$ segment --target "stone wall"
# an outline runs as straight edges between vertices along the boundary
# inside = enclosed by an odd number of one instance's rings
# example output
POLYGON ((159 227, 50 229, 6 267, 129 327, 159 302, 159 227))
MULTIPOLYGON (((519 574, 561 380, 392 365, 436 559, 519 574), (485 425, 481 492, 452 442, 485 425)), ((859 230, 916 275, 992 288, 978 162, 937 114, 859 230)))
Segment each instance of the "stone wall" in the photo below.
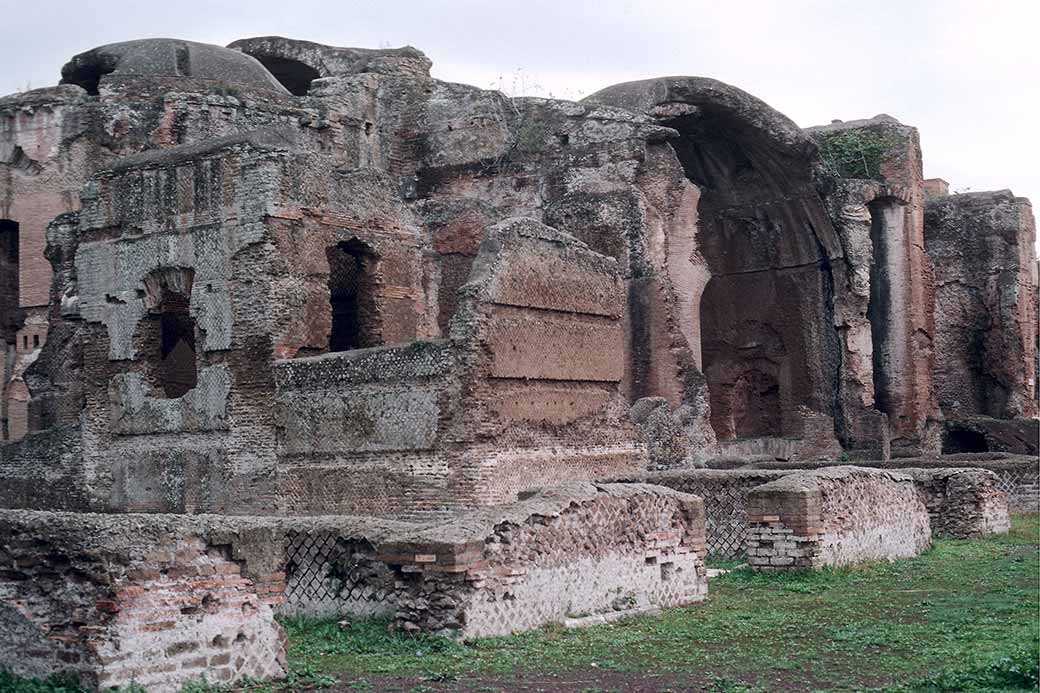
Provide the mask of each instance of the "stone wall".
POLYGON ((930 545, 931 534, 928 510, 911 476, 903 473, 845 466, 792 474, 753 489, 748 495, 748 563, 757 570, 783 570, 843 566, 872 561, 893 560, 916 556, 930 545))
POLYGON ((399 537, 380 547, 379 558, 392 566, 401 584, 395 623, 406 631, 431 631, 458 637, 504 635, 552 623, 583 624, 600 623, 654 609, 680 605, 704 599, 708 588, 704 564, 703 503, 696 497, 649 485, 573 483, 544 491, 517 503, 457 516, 452 521, 399 537))
POLYGON ((445 488, 453 478, 449 457, 436 455, 449 414, 450 397, 457 390, 456 357, 449 342, 442 340, 278 361, 274 368, 277 387, 274 416, 277 433, 282 503, 288 512, 360 512, 396 515, 440 509, 450 500, 445 488))
POLYGON ((569 235, 528 219, 511 219, 488 229, 451 324, 448 338, 278 361, 274 365, 280 494, 287 512, 359 512, 400 517, 461 507, 509 502, 531 487, 569 480, 595 478, 644 467, 643 453, 619 392, 624 367, 620 318, 624 301, 616 263, 569 235))
MULTIPOLYGON (((1002 453, 965 453, 930 457, 914 457, 885 460, 856 460, 854 465, 864 467, 898 470, 905 468, 939 469, 944 468, 978 468, 991 471, 997 476, 999 488, 1007 494, 1010 512, 1027 513, 1040 512, 1040 468, 1036 456, 1031 456, 1002 453)), ((781 470, 810 469, 832 466, 833 462, 828 463, 813 461, 758 461, 747 463, 746 468, 781 470)))
MULTIPOLYGON (((18 296, 25 320, 17 336, 17 358, 24 359, 45 342, 48 334, 47 307, 50 302, 51 269, 45 251, 47 225, 58 215, 78 211, 80 190, 90 176, 120 157, 146 150, 196 142, 278 123, 294 122, 304 112, 257 63, 254 70, 228 72, 209 64, 209 74, 221 73, 222 82, 186 76, 174 68, 175 60, 150 65, 143 72, 141 57, 149 55, 147 46, 137 54, 137 67, 119 76, 106 71, 119 60, 108 51, 94 52, 90 62, 100 83, 89 93, 78 81, 0 97, 0 197, 5 200, 0 218, 19 224, 18 296)), ((187 42, 153 42, 169 60, 179 48, 197 70, 214 60, 221 65, 219 53, 240 60, 244 57, 224 49, 187 42)), ((28 393, 9 402, 14 422, 6 439, 16 439, 34 429, 27 415, 28 393)), ((123 50, 141 47, 141 41, 120 44, 123 50)))
POLYGON ((44 676, 57 671, 77 672, 87 684, 106 688, 135 682, 154 692, 177 691, 184 682, 204 675, 212 682, 226 683, 244 678, 281 677, 284 673, 285 640, 273 614, 326 616, 344 614, 362 616, 392 613, 398 601, 392 571, 375 557, 375 546, 394 535, 416 529, 400 522, 347 517, 280 518, 124 514, 112 515, 0 510, 0 668, 25 676, 44 676))
POLYGON ((835 287, 835 318, 843 348, 843 372, 839 390, 844 416, 846 449, 871 450, 872 456, 885 454, 883 429, 889 429, 893 449, 939 452, 938 411, 932 381, 934 326, 934 287, 931 263, 924 249, 924 197, 921 148, 917 130, 883 114, 870 119, 834 123, 807 129, 820 148, 822 177, 828 180, 827 200, 846 254, 847 270, 838 278, 845 286, 835 287))
POLYGON ((643 483, 657 485, 700 497, 704 503, 705 515, 705 540, 707 554, 715 558, 736 558, 745 555, 748 529, 747 516, 747 495, 752 489, 791 473, 783 470, 740 470, 685 469, 650 473, 620 478, 615 481, 626 483, 643 483))
POLYGON ((0 447, 0 508, 44 508, 69 511, 97 511, 105 507, 88 483, 89 475, 84 467, 84 454, 80 426, 64 425, 30 435, 0 447))
POLYGON ((913 478, 930 515, 932 537, 973 538, 993 534, 1006 533, 1010 528, 1008 494, 999 488, 999 478, 991 471, 979 469, 942 468, 938 469, 904 468, 899 471, 913 478))
POLYGON ((174 693, 188 680, 206 675, 211 681, 229 682, 246 677, 275 677, 284 675, 285 636, 273 616, 284 587, 279 555, 266 547, 267 529, 246 523, 170 516, 116 516, 0 511, 0 565, 0 667, 22 676, 44 677, 57 670, 79 673, 87 685, 109 688, 136 683, 158 693, 174 693))
POLYGON ((937 339, 935 377, 940 404, 947 419, 983 416, 1000 419, 1027 418, 1036 415, 1036 367, 1037 299, 1032 274, 1036 256, 1036 231, 1030 202, 1006 190, 953 195, 929 200, 925 220, 927 250, 936 268, 936 301, 937 339))
POLYGON ((0 669, 39 678, 61 670, 78 673, 89 686, 113 687, 135 682, 157 693, 176 692, 184 682, 204 675, 217 683, 284 675, 285 641, 274 615, 361 616, 396 614, 397 625, 408 631, 425 630, 464 636, 504 634, 560 621, 580 625, 703 599, 705 592, 703 503, 696 497, 651 485, 575 483, 531 494, 520 502, 489 509, 465 511, 423 524, 345 516, 287 518, 207 515, 62 513, 20 510, 0 510, 0 669))

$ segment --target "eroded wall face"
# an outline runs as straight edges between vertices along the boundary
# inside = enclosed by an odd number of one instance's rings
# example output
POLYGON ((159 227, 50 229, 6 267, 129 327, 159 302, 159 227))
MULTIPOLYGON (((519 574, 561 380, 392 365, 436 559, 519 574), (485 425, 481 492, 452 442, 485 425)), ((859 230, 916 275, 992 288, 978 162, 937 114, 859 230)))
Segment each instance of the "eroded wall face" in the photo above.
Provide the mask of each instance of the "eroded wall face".
POLYGON ((96 178, 67 248, 75 270, 60 289, 81 351, 82 384, 81 407, 85 483, 100 506, 121 511, 174 512, 233 511, 251 507, 275 509, 270 476, 274 466, 273 435, 268 417, 271 378, 267 370, 256 365, 270 362, 272 351, 268 288, 254 278, 269 272, 268 258, 260 250, 267 235, 264 213, 276 203, 280 171, 278 154, 241 145, 203 155, 121 169, 96 178))
POLYGON ((842 346, 842 376, 837 390, 847 425, 842 439, 848 447, 881 451, 896 447, 910 451, 939 451, 939 414, 932 383, 934 287, 930 261, 924 251, 924 188, 922 179, 920 146, 917 131, 885 115, 873 119, 834 124, 809 129, 819 145, 825 170, 834 183, 826 198, 848 261, 836 287, 835 320, 842 346))
POLYGON ((21 375, 33 364, 49 333, 47 307, 50 301, 51 267, 45 255, 47 225, 58 215, 79 210, 81 189, 91 175, 117 158, 146 150, 193 143, 295 119, 301 111, 287 99, 272 92, 241 88, 219 89, 209 82, 198 83, 188 79, 129 78, 107 84, 101 97, 90 98, 82 88, 69 84, 0 98, 0 219, 10 219, 20 224, 19 273, 19 299, 24 318, 14 353, 7 358, 12 384, 4 394, 13 419, 7 439, 16 440, 34 429, 27 385, 21 375))
POLYGON ((843 251, 820 198, 813 185, 808 160, 730 116, 708 110, 667 122, 680 130, 681 137, 673 144, 688 178, 700 188, 696 230, 696 254, 711 277, 699 298, 700 367, 706 377, 710 394, 713 427, 720 441, 803 434, 803 425, 796 412, 802 406, 834 419, 840 416, 832 397, 840 360, 838 340, 831 323, 836 284, 832 264, 843 251))
POLYGON ((524 489, 565 480, 599 477, 643 464, 618 391, 624 367, 620 318, 624 301, 615 261, 593 252, 573 238, 529 219, 516 219, 490 228, 452 322, 448 338, 276 362, 277 395, 275 413, 282 494, 290 511, 405 514, 511 501, 524 489))
POLYGON ((935 381, 942 412, 950 419, 984 416, 1001 419, 1028 418, 1036 414, 1036 293, 1031 264, 1035 262, 1035 224, 1029 202, 1013 196, 1009 191, 964 194, 938 198, 929 201, 925 222, 927 249, 936 270, 936 348, 935 381))

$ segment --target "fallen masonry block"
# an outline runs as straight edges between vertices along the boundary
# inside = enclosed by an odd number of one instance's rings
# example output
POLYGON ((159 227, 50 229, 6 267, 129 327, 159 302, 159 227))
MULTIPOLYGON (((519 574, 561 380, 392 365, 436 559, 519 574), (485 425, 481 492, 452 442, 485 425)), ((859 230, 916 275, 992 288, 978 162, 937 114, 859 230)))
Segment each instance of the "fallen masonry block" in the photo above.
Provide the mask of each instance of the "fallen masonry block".
POLYGON ((661 487, 639 484, 597 484, 577 482, 542 491, 516 503, 459 515, 444 524, 420 530, 379 546, 379 557, 400 576, 396 626, 408 632, 429 631, 463 638, 509 634, 551 623, 578 625, 607 622, 615 618, 698 601, 706 596, 703 502, 697 497, 661 487))
POLYGON ((845 466, 787 475, 751 490, 747 497, 749 544, 757 548, 747 556, 749 565, 758 570, 816 569, 828 566, 844 566, 873 561, 892 560, 916 556, 930 545, 931 527, 928 510, 913 478, 906 473, 845 466))

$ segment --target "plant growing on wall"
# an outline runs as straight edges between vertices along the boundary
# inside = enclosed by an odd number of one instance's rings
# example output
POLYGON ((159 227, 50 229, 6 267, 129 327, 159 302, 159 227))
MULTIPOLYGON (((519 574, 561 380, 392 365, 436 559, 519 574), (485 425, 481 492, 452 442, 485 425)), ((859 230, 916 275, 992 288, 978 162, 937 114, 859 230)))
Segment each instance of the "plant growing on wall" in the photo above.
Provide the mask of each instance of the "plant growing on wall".
POLYGON ((882 179, 881 166, 885 153, 893 145, 892 138, 881 132, 862 129, 819 133, 819 145, 821 157, 826 167, 834 176, 846 178, 873 179, 882 179))

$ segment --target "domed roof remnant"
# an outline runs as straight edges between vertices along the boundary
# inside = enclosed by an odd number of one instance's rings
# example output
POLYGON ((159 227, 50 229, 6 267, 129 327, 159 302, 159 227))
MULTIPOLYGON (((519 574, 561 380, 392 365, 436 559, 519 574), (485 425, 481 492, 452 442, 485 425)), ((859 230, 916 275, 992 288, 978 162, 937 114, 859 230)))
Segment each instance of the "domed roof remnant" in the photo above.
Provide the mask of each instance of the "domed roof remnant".
POLYGON ((218 46, 175 39, 159 38, 136 40, 104 45, 76 55, 63 66, 61 84, 75 84, 84 88, 91 94, 98 94, 99 83, 105 75, 128 76, 147 78, 175 77, 255 88, 286 95, 287 91, 258 60, 241 52, 218 46))
POLYGON ((229 44, 228 48, 240 51, 257 59, 292 93, 300 96, 305 95, 314 79, 355 75, 361 73, 394 74, 415 77, 428 77, 432 62, 419 50, 410 46, 398 48, 370 49, 330 46, 312 42, 276 36, 265 36, 237 40, 229 44))
POLYGON ((663 121, 699 112, 712 115, 760 133, 771 142, 799 155, 809 155, 814 149, 811 139, 798 125, 763 101, 743 90, 715 79, 691 76, 667 76, 617 84, 602 89, 585 98, 583 102, 594 103, 618 107, 649 115, 663 121))

